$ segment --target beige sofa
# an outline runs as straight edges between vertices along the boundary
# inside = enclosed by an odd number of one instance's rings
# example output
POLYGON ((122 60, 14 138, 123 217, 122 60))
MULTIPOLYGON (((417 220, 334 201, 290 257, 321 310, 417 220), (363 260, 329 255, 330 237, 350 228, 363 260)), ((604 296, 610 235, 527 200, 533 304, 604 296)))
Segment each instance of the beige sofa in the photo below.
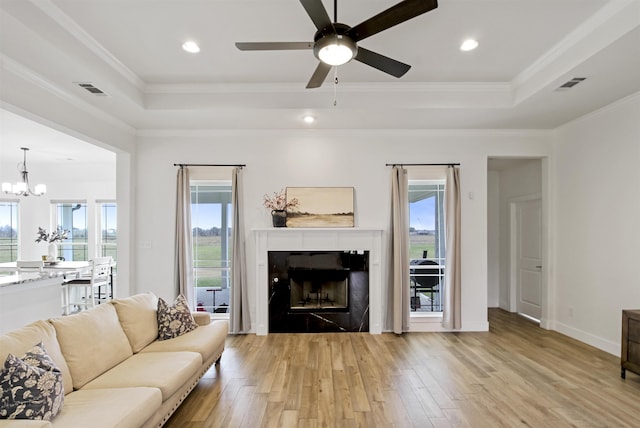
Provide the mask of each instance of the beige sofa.
POLYGON ((157 341, 158 329, 156 316, 157 298, 149 293, 111 301, 74 315, 35 322, 0 336, 0 358, 3 363, 10 352, 19 357, 36 344, 42 342, 48 354, 62 371, 65 396, 61 412, 50 421, 12 420, 0 420, 0 428, 16 427, 95 428, 159 427, 164 424, 211 366, 220 360, 228 330, 228 321, 222 320, 210 321, 209 313, 193 313, 199 328, 173 339, 157 341))

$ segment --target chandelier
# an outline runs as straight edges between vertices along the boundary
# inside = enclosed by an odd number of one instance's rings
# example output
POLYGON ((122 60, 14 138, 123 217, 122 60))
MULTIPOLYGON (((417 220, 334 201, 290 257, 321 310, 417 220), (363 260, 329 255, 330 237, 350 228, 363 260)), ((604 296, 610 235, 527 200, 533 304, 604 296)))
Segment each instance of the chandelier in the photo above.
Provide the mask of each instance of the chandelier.
POLYGON ((46 192, 46 185, 43 184, 39 184, 35 186, 33 191, 31 190, 28 179, 28 173, 26 163, 26 154, 29 148, 22 147, 23 153, 23 162, 18 165, 22 179, 23 180, 14 184, 6 182, 2 183, 2 191, 7 194, 12 194, 20 196, 27 196, 31 195, 36 196, 43 196, 46 192))

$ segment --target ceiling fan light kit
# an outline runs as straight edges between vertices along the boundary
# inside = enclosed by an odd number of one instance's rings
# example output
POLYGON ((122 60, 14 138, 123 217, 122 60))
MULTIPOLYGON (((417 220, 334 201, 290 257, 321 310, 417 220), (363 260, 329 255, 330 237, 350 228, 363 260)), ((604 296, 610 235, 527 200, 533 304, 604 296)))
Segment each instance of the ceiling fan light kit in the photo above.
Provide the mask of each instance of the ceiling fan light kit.
POLYGON ((312 49, 316 58, 321 60, 305 88, 316 88, 321 86, 329 72, 331 67, 344 64, 354 59, 388 74, 398 78, 403 76, 412 66, 358 46, 359 41, 437 8, 437 0, 404 0, 353 27, 337 22, 337 0, 334 0, 334 21, 332 22, 321 0, 299 0, 318 31, 315 34, 313 43, 305 42, 236 42, 236 47, 241 50, 253 51, 268 50, 299 50, 312 49))
POLYGON ((350 61, 356 56, 357 50, 357 46, 355 42, 349 38, 338 34, 329 34, 331 35, 324 36, 314 44, 314 54, 319 60, 329 65, 334 66, 342 65, 350 61))

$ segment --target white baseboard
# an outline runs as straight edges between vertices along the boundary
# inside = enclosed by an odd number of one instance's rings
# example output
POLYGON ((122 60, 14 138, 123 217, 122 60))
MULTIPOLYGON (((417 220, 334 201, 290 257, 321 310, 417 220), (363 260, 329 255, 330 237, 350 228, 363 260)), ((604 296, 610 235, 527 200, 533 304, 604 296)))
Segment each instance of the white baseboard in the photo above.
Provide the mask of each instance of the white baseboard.
POLYGON ((580 341, 616 356, 620 356, 621 347, 620 343, 616 343, 600 337, 596 336, 557 321, 552 324, 554 324, 554 330, 580 341))
POLYGON ((459 331, 472 332, 487 332, 489 329, 489 323, 487 322, 475 322, 473 323, 463 323, 463 328, 459 331))

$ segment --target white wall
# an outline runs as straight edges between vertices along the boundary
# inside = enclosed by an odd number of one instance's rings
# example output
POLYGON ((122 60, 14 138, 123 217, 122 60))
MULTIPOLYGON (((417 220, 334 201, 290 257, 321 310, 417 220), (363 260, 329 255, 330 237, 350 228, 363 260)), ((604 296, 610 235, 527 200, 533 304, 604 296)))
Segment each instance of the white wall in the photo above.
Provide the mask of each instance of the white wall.
POLYGON ((556 221, 553 226, 555 243, 555 329, 617 355, 620 349, 621 325, 621 309, 640 307, 640 287, 638 263, 640 250, 640 93, 557 129, 555 149, 555 187, 556 221))
POLYGON ((269 212, 261 206, 262 195, 289 186, 353 186, 355 190, 355 226, 388 229, 390 169, 385 163, 461 163, 462 207, 462 290, 463 330, 487 330, 487 157, 489 153, 517 156, 545 156, 548 152, 547 133, 507 132, 485 132, 321 131, 212 132, 208 135, 163 136, 160 131, 142 136, 138 142, 136 173, 137 190, 136 213, 136 277, 132 292, 151 290, 164 298, 173 298, 175 294, 173 281, 174 255, 175 163, 247 163, 245 171, 245 213, 252 321, 255 320, 255 285, 250 281, 254 276, 254 244, 251 229, 271 226, 269 212))

